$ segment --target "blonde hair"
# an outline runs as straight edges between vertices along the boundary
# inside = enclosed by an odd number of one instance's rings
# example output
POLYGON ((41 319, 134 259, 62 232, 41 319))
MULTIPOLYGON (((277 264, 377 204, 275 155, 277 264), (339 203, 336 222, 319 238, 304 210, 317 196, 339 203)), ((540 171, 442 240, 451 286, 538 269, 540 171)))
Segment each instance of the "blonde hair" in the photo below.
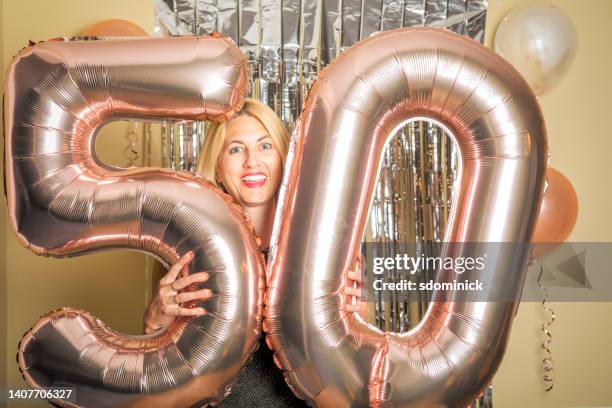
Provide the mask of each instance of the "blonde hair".
POLYGON ((246 115, 258 120, 266 130, 270 137, 273 145, 281 157, 283 168, 284 166, 289 144, 289 137, 288 132, 284 124, 272 109, 265 104, 255 99, 250 98, 246 98, 242 109, 228 121, 222 123, 216 122, 210 124, 206 132, 204 141, 197 164, 196 172, 211 182, 218 187, 221 187, 219 181, 219 159, 227 138, 227 124, 233 119, 239 116, 246 115))

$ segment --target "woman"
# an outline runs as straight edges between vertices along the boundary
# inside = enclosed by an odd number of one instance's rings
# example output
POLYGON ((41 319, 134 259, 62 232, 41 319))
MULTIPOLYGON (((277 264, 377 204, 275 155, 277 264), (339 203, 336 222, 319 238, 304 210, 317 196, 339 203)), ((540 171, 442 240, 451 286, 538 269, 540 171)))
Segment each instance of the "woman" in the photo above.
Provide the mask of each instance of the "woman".
MULTIPOLYGON (((247 98, 243 109, 229 121, 211 125, 206 136, 197 170, 203 176, 228 193, 242 206, 254 225, 266 257, 271 237, 279 187, 289 143, 288 133, 283 123, 268 106, 256 100, 247 98)), ((274 364, 271 352, 263 340, 259 348, 236 380, 228 397, 222 402, 221 406, 283 407, 306 406, 304 402, 296 398, 285 383, 282 373, 274 364)), ((145 315, 145 332, 149 333, 171 324, 177 316, 197 316, 207 312, 201 308, 181 308, 181 303, 193 300, 204 300, 211 296, 210 290, 206 289, 176 294, 182 289, 193 283, 205 282, 208 277, 205 271, 176 279, 179 273, 192 259, 191 253, 186 253, 160 281, 155 297, 148 306, 145 315)), ((350 270, 347 275, 350 283, 345 289, 346 294, 357 297, 361 295, 359 274, 350 270)), ((366 305, 362 303, 347 304, 347 311, 362 312, 366 305)))

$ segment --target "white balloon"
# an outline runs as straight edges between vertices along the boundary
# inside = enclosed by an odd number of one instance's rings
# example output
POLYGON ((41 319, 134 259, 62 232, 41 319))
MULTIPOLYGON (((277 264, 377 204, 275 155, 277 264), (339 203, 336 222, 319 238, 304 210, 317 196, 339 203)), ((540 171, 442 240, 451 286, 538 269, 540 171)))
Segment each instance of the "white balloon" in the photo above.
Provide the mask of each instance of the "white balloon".
POLYGON ((504 18, 497 29, 494 42, 495 51, 511 62, 527 81, 536 95, 544 94, 556 85, 571 65, 575 57, 577 46, 577 34, 574 24, 567 14, 560 8, 552 5, 532 5, 515 9, 504 18))

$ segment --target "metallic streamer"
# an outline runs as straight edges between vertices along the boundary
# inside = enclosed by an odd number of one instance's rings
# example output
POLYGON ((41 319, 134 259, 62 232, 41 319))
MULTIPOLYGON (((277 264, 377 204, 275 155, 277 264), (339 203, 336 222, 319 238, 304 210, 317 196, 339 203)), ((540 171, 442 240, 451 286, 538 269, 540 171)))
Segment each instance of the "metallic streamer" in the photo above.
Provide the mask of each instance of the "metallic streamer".
MULTIPOLYGON (((465 19, 461 17, 463 17, 467 10, 466 5, 466 0, 450 0, 447 7, 447 14, 444 22, 452 31, 460 33, 464 33, 465 27, 465 19)), ((434 23, 433 25, 440 24, 440 21, 434 23)))
MULTIPOLYGON (((168 139, 169 135, 168 135, 171 124, 170 125, 165 121, 163 121, 161 127, 161 138, 160 142, 161 148, 161 166, 165 168, 170 167, 167 153, 169 140, 168 139)), ((146 160, 151 160, 147 156, 146 160)))
POLYGON ((387 2, 383 2, 382 15, 382 19, 381 24, 380 31, 385 31, 394 29, 402 27, 403 22, 404 8, 404 0, 394 0, 387 2))
POLYGON ((178 137, 176 139, 176 143, 179 145, 176 151, 178 158, 177 157, 178 168, 185 169, 187 168, 186 157, 187 153, 186 144, 187 146, 186 140, 189 136, 188 135, 188 131, 186 131, 186 127, 184 123, 180 123, 177 128, 178 133, 178 137))
MULTIPOLYGON (((427 1, 425 5, 424 16, 424 25, 429 26, 433 23, 437 21, 441 21, 447 18, 448 12, 448 1, 446 0, 427 1)), ((463 1, 465 4, 465 0, 463 1)))
POLYGON ((143 133, 144 137, 144 145, 145 150, 143 155, 144 157, 144 165, 148 167, 152 165, 151 158, 152 160, 152 142, 153 136, 151 123, 145 121, 143 133))
POLYGON ((196 13, 197 23, 197 29, 196 34, 200 35, 207 34, 211 34, 216 31, 219 31, 217 24, 219 20, 219 12, 216 0, 198 0, 196 2, 198 13, 196 13))
MULTIPOLYGON (((317 76, 318 71, 322 68, 321 57, 321 33, 323 20, 322 17, 323 13, 322 2, 319 0, 310 2, 304 1, 302 3, 300 45, 301 52, 300 57, 300 61, 298 61, 298 69, 300 69, 300 93, 304 99, 317 76)), ((301 102, 299 109, 301 113, 301 102)))
POLYGON ((319 0, 322 1, 323 13, 320 45, 322 49, 321 56, 323 65, 329 64, 340 53, 341 49, 342 15, 342 6, 343 0, 319 0))
POLYGON ((175 0, 174 2, 176 13, 179 23, 180 33, 183 34, 192 33, 196 30, 195 7, 195 3, 191 0, 175 0))
POLYGON ((196 164, 194 158, 194 147, 193 143, 194 137, 194 129, 197 129, 197 122, 191 121, 181 123, 178 127, 179 131, 178 143, 179 165, 178 169, 190 172, 194 170, 196 164))
POLYGON ((203 133, 203 122, 198 121, 194 122, 194 126, 192 128, 192 166, 189 171, 195 170, 195 166, 197 166, 197 164, 201 147, 201 142, 200 137, 203 133))
POLYGON ((154 32, 166 36, 172 35, 172 33, 176 32, 176 28, 178 24, 176 20, 177 15, 175 14, 174 9, 171 4, 164 0, 155 0, 155 10, 156 26, 154 32))
POLYGON ((175 129, 175 125, 173 124, 169 127, 168 140, 168 144, 169 150, 167 153, 169 161, 168 166, 173 169, 178 169, 176 157, 176 150, 175 143, 176 145, 175 129))
POLYGON ((380 31, 382 14, 382 0, 362 0, 361 23, 359 39, 368 37, 374 33, 380 31))
POLYGON ((302 94, 300 90, 300 85, 303 81, 300 77, 301 72, 299 59, 300 57, 300 0, 286 0, 282 2, 282 40, 281 45, 282 53, 280 62, 283 68, 283 82, 281 87, 282 97, 280 116, 288 125, 292 129, 301 109, 302 94))
POLYGON ((467 2, 466 13, 462 16, 470 16, 468 19, 464 18, 466 29, 464 34, 481 43, 484 43, 484 30, 486 14, 482 11, 487 9, 486 8, 488 0, 471 0, 467 2))
POLYGON ((362 0, 343 0, 342 4, 341 27, 341 51, 343 51, 354 44, 360 39, 361 23, 361 18, 362 0))
POLYGON ((217 29, 222 36, 232 38, 236 44, 239 44, 239 33, 238 29, 239 25, 238 0, 218 0, 218 16, 217 29))
POLYGON ((281 112, 282 100, 282 88, 283 84, 282 77, 282 11, 279 0, 261 2, 259 18, 261 27, 261 35, 258 44, 260 50, 259 61, 261 68, 259 81, 260 83, 259 88, 261 93, 260 99, 271 107, 277 112, 281 112))
POLYGON ((425 18, 426 2, 419 0, 405 0, 403 13, 402 24, 403 27, 407 27, 424 26, 425 22, 425 18))
POLYGON ((139 139, 138 132, 138 122, 132 121, 128 121, 128 131, 126 135, 126 138, 128 142, 128 146, 124 149, 124 153, 128 159, 128 161, 125 167, 131 167, 135 166, 140 156, 138 152, 138 143, 139 139))

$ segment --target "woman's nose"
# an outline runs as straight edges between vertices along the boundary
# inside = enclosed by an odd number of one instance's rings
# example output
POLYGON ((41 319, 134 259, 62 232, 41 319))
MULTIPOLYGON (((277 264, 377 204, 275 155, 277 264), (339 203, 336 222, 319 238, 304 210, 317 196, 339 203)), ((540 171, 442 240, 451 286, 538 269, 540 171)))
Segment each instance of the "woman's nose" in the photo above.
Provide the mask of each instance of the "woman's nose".
POLYGON ((251 168, 255 167, 258 163, 258 160, 257 153, 252 150, 248 149, 247 149, 245 158, 244 165, 247 168, 251 168))

